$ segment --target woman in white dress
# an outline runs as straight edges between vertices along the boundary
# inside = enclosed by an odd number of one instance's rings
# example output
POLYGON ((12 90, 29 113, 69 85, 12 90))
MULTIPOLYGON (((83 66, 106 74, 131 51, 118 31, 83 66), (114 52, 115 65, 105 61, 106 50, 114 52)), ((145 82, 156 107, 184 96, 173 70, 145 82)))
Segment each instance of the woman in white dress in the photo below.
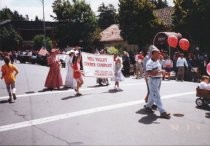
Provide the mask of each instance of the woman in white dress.
POLYGON ((121 90, 119 87, 119 82, 124 80, 124 74, 123 76, 121 69, 122 71, 122 67, 123 67, 121 58, 117 57, 115 59, 114 74, 114 78, 115 84, 114 89, 117 90, 121 90))
POLYGON ((70 55, 69 56, 67 60, 66 67, 67 65, 67 71, 65 83, 65 87, 68 88, 75 88, 76 86, 76 82, 73 77, 73 74, 72 61, 75 54, 75 51, 73 50, 70 51, 66 53, 70 55))

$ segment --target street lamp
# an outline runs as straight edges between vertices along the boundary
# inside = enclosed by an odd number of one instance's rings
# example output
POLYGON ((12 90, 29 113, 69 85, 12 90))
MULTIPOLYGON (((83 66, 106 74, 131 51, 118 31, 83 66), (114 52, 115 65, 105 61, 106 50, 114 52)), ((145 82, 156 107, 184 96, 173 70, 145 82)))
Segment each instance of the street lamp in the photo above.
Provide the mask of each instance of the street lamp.
POLYGON ((45 39, 46 33, 45 22, 45 18, 44 5, 44 0, 41 0, 43 8, 43 20, 44 34, 44 47, 46 50, 46 37, 45 39))

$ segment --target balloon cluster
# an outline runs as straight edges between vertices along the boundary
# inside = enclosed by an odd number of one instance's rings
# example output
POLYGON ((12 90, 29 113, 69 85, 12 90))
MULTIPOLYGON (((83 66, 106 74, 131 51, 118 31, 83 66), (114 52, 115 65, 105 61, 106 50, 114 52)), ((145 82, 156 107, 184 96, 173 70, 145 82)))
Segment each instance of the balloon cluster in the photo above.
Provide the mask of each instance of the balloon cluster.
POLYGON ((171 35, 167 37, 169 38, 167 39, 169 46, 174 47, 172 48, 176 48, 178 44, 179 41, 179 46, 182 50, 187 51, 188 50, 190 45, 188 40, 185 38, 183 38, 178 41, 178 39, 175 35, 171 35))

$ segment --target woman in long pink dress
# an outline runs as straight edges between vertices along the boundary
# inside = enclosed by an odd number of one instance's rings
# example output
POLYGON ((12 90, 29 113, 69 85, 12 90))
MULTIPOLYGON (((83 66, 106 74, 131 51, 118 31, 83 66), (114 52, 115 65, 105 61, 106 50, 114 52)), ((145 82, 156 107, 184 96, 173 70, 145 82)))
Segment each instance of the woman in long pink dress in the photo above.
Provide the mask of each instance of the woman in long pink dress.
POLYGON ((59 50, 57 49, 52 49, 51 52, 50 56, 48 58, 48 64, 50 67, 50 69, 47 76, 45 83, 45 87, 49 89, 55 89, 55 88, 59 89, 63 84, 62 78, 60 70, 60 60, 57 58, 56 57, 57 54, 59 54, 59 50))

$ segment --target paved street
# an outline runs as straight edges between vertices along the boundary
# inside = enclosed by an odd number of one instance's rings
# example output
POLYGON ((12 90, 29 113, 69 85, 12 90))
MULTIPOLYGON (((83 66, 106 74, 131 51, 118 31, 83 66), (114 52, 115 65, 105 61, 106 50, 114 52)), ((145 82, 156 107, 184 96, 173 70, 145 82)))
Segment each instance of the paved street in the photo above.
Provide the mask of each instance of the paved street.
MULTIPOLYGON (((161 92, 162 100, 164 108, 172 115, 170 120, 160 118, 158 111, 149 115, 144 112, 143 107, 145 103, 143 99, 146 94, 146 86, 143 79, 136 79, 132 76, 119 83, 123 91, 117 92, 113 91, 114 82, 110 81, 111 85, 101 87, 96 84, 96 78, 85 77, 85 83, 81 90, 83 96, 75 97, 75 91, 71 89, 63 90, 43 91, 45 79, 47 75, 49 68, 44 66, 17 63, 20 73, 18 76, 16 84, 17 92, 17 98, 16 103, 10 104, 6 101, 8 97, 3 79, 0 83, 0 145, 210 145, 209 135, 210 127, 210 113, 209 109, 197 109, 195 102, 196 97, 195 90, 199 83, 188 82, 166 81, 162 81, 161 92)), ((62 68, 63 81, 65 81, 66 69, 62 68)))

